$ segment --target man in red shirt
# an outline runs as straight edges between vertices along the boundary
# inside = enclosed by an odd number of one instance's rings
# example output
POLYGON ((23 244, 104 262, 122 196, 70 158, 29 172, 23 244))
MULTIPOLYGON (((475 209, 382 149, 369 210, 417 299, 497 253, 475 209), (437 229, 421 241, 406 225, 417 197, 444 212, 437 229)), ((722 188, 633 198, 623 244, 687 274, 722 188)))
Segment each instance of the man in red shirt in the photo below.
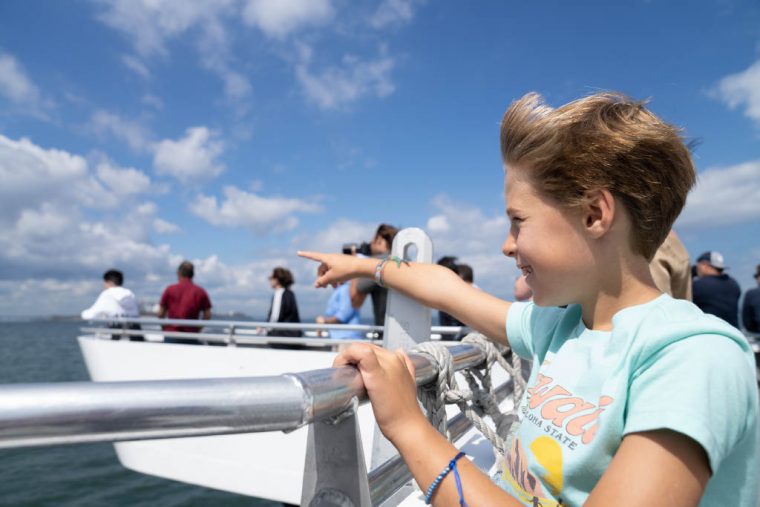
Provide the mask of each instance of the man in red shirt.
MULTIPOLYGON (((190 261, 183 261, 177 269, 178 283, 168 286, 162 295, 158 314, 158 318, 183 319, 196 319, 201 318, 208 321, 211 317, 211 302, 205 290, 201 287, 193 283, 194 267, 190 261)), ((164 325, 164 331, 199 332, 202 326, 186 326, 164 325)), ((175 338, 168 338, 164 341, 175 343, 198 343, 194 340, 175 338)))

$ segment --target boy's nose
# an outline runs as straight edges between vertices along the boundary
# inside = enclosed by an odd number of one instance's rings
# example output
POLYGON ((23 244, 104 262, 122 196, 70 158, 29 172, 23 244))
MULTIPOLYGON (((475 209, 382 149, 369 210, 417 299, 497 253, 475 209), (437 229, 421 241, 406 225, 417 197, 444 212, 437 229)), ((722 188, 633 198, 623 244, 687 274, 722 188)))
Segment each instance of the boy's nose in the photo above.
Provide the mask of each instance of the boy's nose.
POLYGON ((502 251, 505 256, 510 257, 516 257, 516 242, 513 235, 509 233, 502 246, 502 251))

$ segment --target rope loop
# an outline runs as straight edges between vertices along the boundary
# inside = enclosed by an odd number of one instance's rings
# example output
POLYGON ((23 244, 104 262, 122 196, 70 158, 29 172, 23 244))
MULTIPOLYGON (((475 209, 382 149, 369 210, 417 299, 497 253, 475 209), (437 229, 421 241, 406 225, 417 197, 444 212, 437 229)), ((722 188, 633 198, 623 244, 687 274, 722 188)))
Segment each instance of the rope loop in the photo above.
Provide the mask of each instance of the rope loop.
POLYGON ((495 344, 479 333, 470 333, 461 342, 478 347, 486 356, 485 364, 477 368, 470 368, 460 371, 468 385, 469 389, 460 388, 454 373, 453 358, 447 346, 441 343, 429 342, 419 344, 411 351, 425 356, 437 367, 438 375, 435 381, 418 388, 418 396, 432 423, 441 433, 451 439, 447 427, 446 404, 456 404, 461 411, 490 442, 499 453, 504 454, 506 450, 506 444, 503 436, 516 417, 517 406, 525 389, 525 382, 521 374, 521 363, 516 354, 512 354, 512 364, 504 357, 510 350, 502 345, 495 344), (491 369, 496 363, 509 373, 512 383, 513 410, 502 414, 492 386, 491 369), (496 431, 484 420, 485 416, 491 419, 496 431))

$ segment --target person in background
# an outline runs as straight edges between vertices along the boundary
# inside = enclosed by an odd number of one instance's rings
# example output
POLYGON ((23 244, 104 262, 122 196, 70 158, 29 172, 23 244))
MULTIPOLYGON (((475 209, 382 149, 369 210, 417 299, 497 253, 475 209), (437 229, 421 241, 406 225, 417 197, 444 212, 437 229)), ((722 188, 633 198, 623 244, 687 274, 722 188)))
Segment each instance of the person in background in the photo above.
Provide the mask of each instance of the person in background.
POLYGON ((650 263, 650 271, 658 289, 678 299, 692 300, 692 282, 690 258, 685 247, 675 232, 671 230, 663 243, 655 253, 654 257, 650 263))
POLYGON ((457 271, 460 277, 464 281, 473 286, 477 288, 477 286, 474 282, 474 275, 472 267, 470 265, 462 263, 458 263, 457 266, 457 271))
MULTIPOLYGON (((178 283, 166 287, 160 301, 158 317, 162 318, 196 320, 200 317, 205 320, 211 319, 211 302, 205 290, 193 282, 194 272, 194 265, 188 261, 182 261, 177 270, 178 283)), ((199 332, 202 326, 187 326, 165 325, 163 331, 189 332, 199 332)), ((165 341, 169 343, 196 344, 196 340, 181 338, 174 338, 166 337, 165 341)))
MULTIPOLYGON (((124 279, 122 271, 111 269, 104 273, 103 278, 104 289, 91 307, 81 312, 81 318, 86 320, 101 319, 134 318, 139 317, 139 308, 133 292, 121 286, 124 279)), ((126 324, 126 329, 137 330, 141 329, 138 323, 126 324)), ((143 336, 132 336, 129 341, 144 341, 143 336)), ((111 323, 108 327, 121 328, 122 326, 116 323, 111 323)), ((119 339, 119 335, 114 334, 111 339, 119 339)))
POLYGON ((696 267, 698 278, 693 281, 693 302, 703 311, 721 318, 733 326, 738 328, 738 306, 741 290, 737 282, 724 272, 726 268, 723 256, 717 251, 708 251, 698 257, 696 267))
MULTIPOLYGON (((350 284, 344 283, 337 286, 333 291, 329 299, 325 313, 316 318, 317 324, 347 324, 356 325, 360 323, 360 319, 359 310, 352 306, 349 292, 350 288, 350 284)), ((340 330, 332 329, 329 332, 331 338, 344 340, 358 340, 366 338, 362 332, 353 330, 340 330)))
MULTIPOLYGON (((365 302, 367 295, 371 295, 373 308, 374 325, 380 326, 384 325, 387 300, 387 289, 379 286, 371 280, 359 279, 355 279, 350 282, 349 287, 349 292, 352 306, 356 309, 359 310, 365 302)), ((393 241, 398 231, 397 227, 387 224, 380 224, 370 245, 370 253, 372 257, 379 258, 387 256, 390 254, 393 241)))
MULTIPOLYGON (((295 295, 290 288, 294 282, 294 278, 290 270, 282 267, 275 267, 269 277, 269 281, 274 292, 271 303, 267 319, 268 322, 301 323, 300 319, 295 295)), ((271 329, 266 333, 270 336, 287 337, 302 337, 302 331, 297 329, 271 329)), ((271 344, 275 348, 301 348, 301 346, 280 344, 271 344)))
POLYGON ((745 329, 750 332, 755 333, 760 333, 760 264, 757 265, 754 277, 759 286, 759 287, 748 290, 744 297, 742 308, 742 322, 745 329))
MULTIPOLYGON (((449 314, 443 311, 438 311, 439 326, 463 326, 463 323, 449 314)), ((451 256, 445 256, 440 258, 437 262, 438 265, 445 267, 458 274, 462 278, 460 273, 458 264, 456 263, 457 257, 451 256)), ((445 334, 441 339, 451 341, 461 339, 458 335, 445 334)))
POLYGON ((533 296, 532 290, 526 281, 524 273, 522 274, 515 280, 514 289, 514 296, 516 301, 520 302, 524 302, 531 301, 533 296))

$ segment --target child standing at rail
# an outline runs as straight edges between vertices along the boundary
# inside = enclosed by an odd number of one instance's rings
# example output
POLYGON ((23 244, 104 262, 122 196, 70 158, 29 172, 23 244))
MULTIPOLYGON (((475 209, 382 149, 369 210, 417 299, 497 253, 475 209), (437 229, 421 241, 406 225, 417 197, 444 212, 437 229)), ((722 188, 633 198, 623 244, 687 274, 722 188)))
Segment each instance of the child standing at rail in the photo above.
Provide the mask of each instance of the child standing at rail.
MULTIPOLYGON (((531 93, 512 104, 501 121, 501 147, 505 170, 505 192, 510 229, 503 247, 504 254, 515 259, 534 295, 533 303, 510 303, 470 287, 448 269, 433 265, 381 261, 337 255, 303 252, 299 255, 321 262, 316 286, 322 287, 356 277, 375 277, 377 281, 451 315, 534 363, 517 425, 510 436, 509 449, 493 482, 466 459, 457 461, 463 495, 468 505, 601 506, 757 506, 757 395, 752 354, 742 334, 721 320, 704 314, 690 302, 673 299, 657 290, 647 265, 680 212, 696 177, 691 158, 678 132, 635 101, 619 94, 597 94, 552 110, 531 93)), ((361 373, 380 428, 400 452, 423 491, 427 490, 458 451, 427 422, 416 401, 412 364, 405 354, 362 344, 342 352, 334 365, 355 364, 361 373)), ((436 505, 461 505, 455 474, 447 473, 430 495, 436 505)))

